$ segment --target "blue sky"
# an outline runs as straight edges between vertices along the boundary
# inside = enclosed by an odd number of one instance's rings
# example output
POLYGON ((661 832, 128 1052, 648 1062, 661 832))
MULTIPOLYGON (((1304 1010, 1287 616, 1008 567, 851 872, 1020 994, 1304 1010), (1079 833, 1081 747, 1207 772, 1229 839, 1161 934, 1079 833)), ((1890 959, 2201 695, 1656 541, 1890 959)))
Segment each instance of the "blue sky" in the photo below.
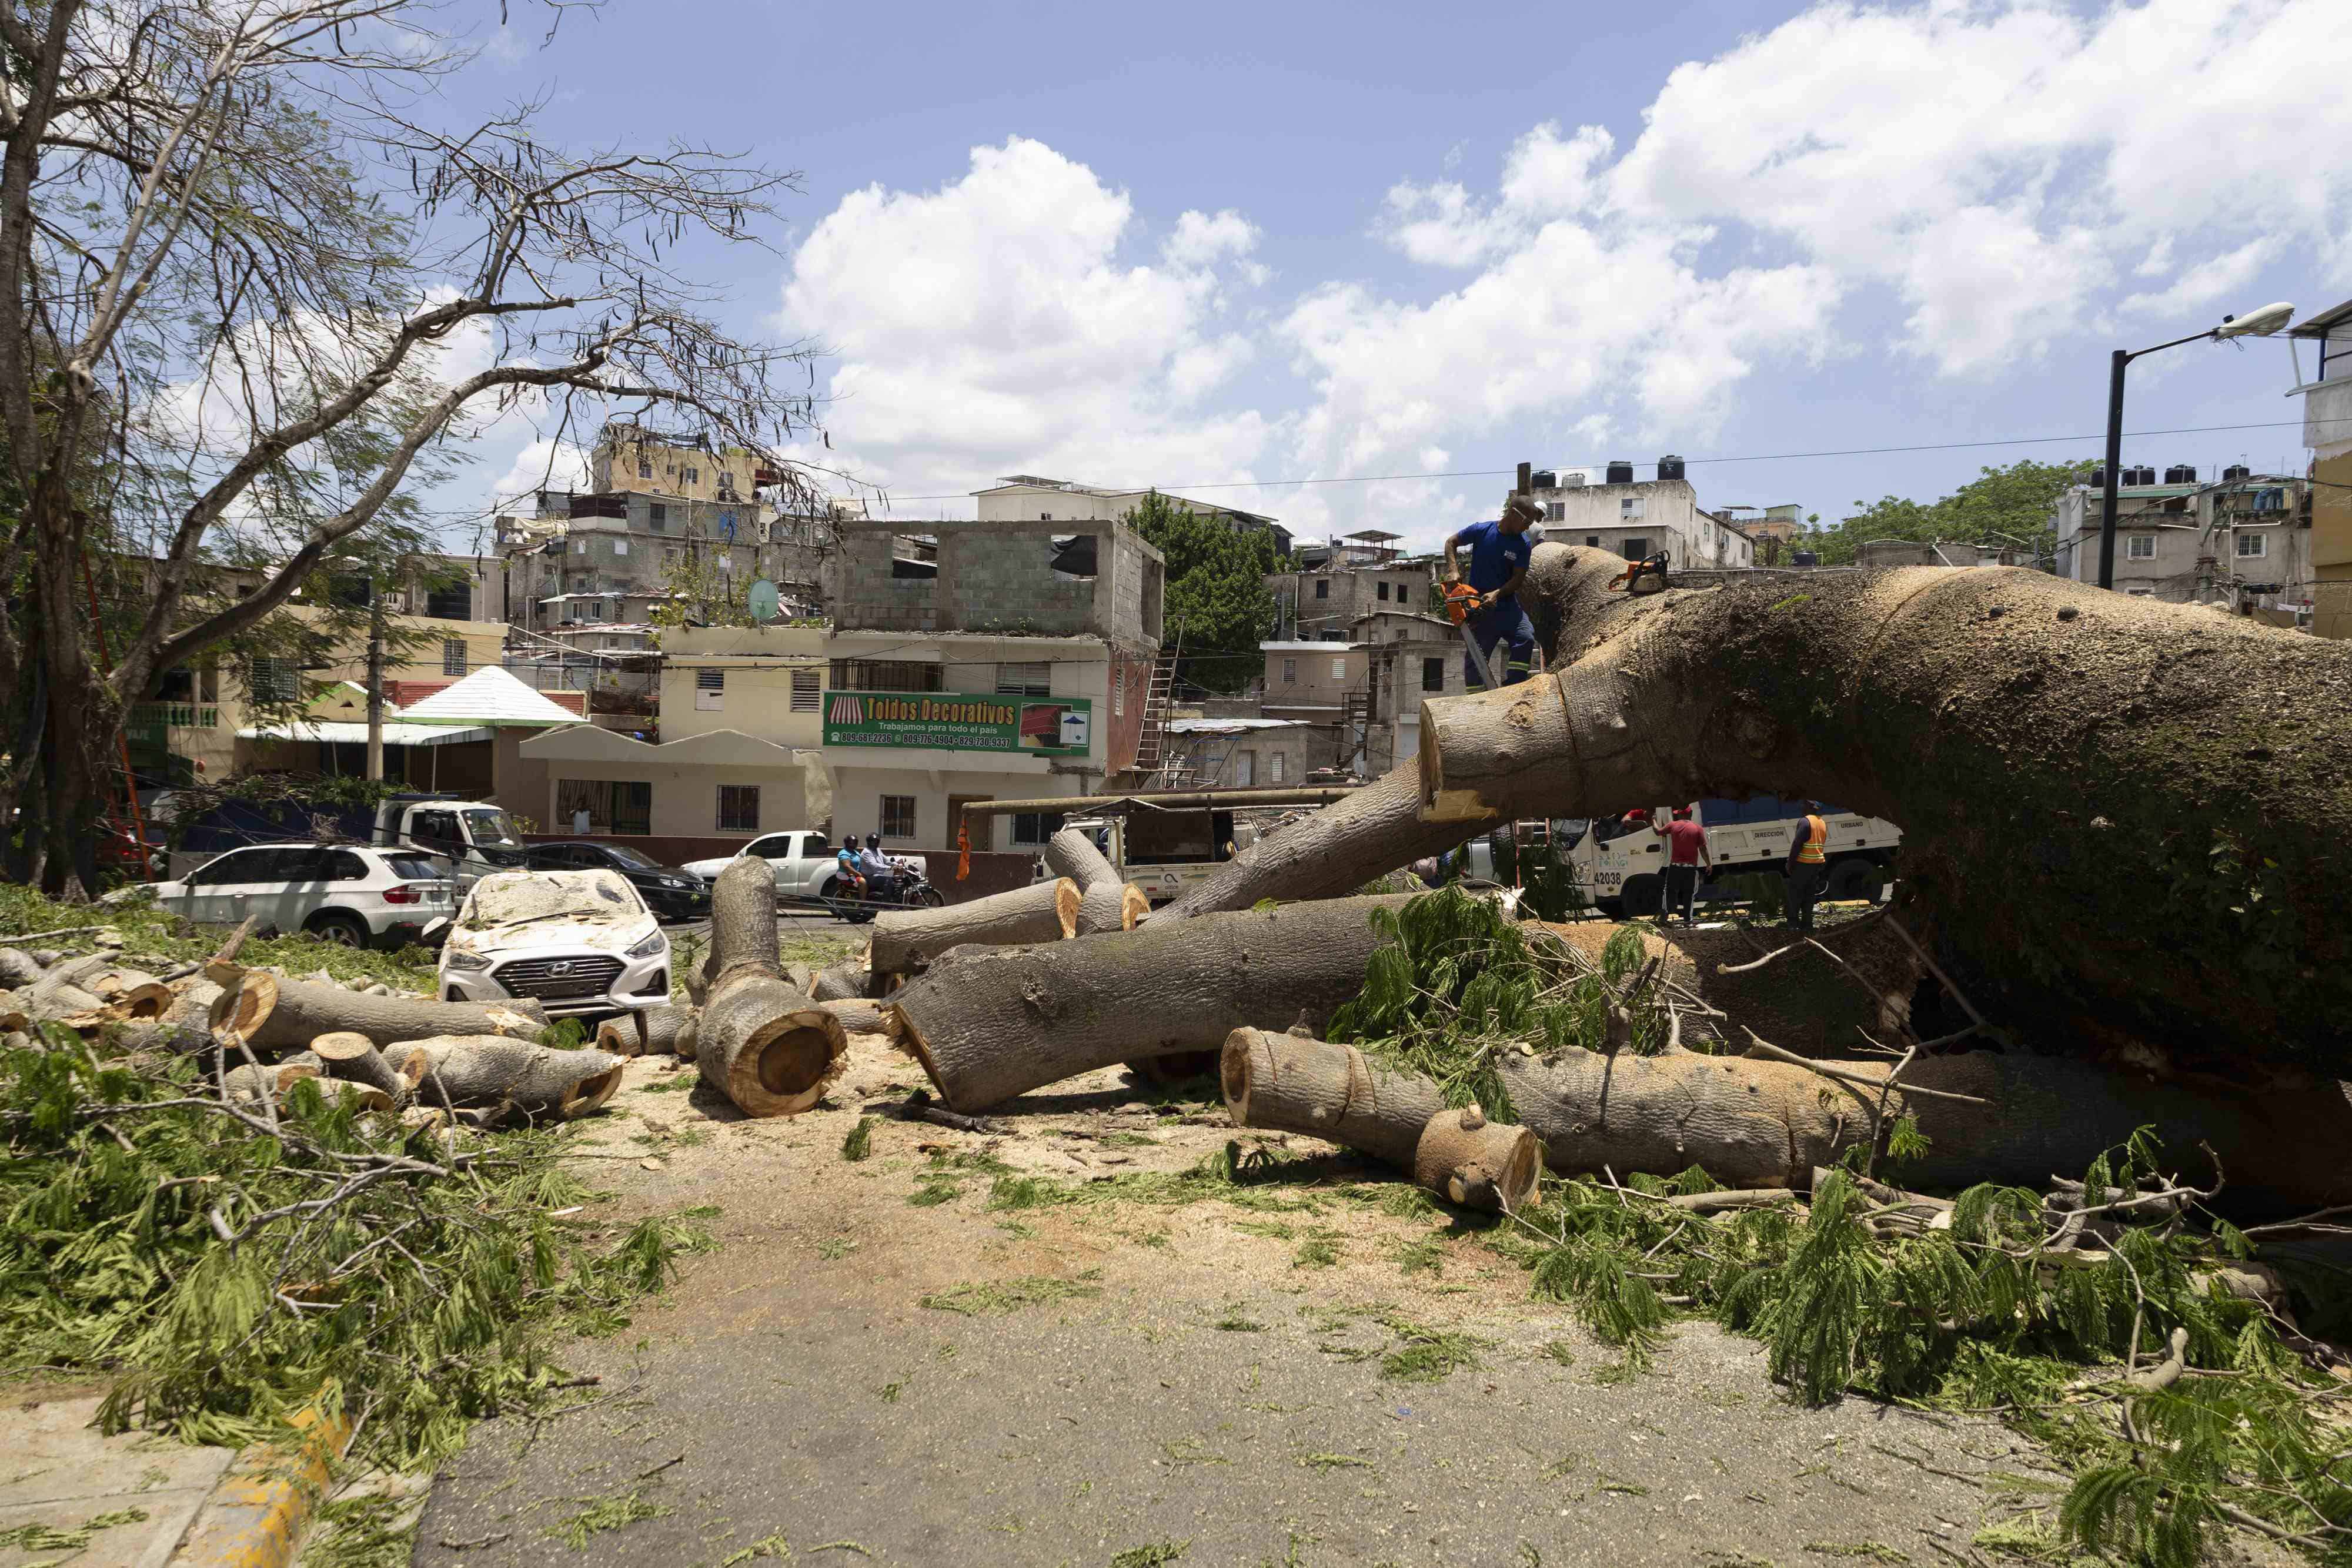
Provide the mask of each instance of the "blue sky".
MULTIPOLYGON (((2110 347, 2154 343, 2273 298, 2313 310, 2352 296, 2351 6, 2341 0, 2154 0, 2117 6, 2045 4, 1513 5, 835 6, 612 2, 541 45, 536 28, 501 37, 450 89, 456 110, 548 91, 547 133, 572 147, 678 136, 805 172, 771 250, 696 255, 740 331, 824 342, 831 457, 908 518, 969 514, 956 497, 1010 472, 1201 490, 1318 533, 1381 525, 1423 544, 1494 506, 1493 477, 1286 486, 1268 482, 1687 456, 1704 504, 1798 502, 1833 519, 1859 497, 1940 495, 1989 462, 2092 455, 2098 443, 1733 463, 1703 458, 2098 432, 2110 347)), ((2273 428, 2128 442, 2128 461, 2304 465, 2284 346, 2190 346, 2136 367, 2126 428, 2273 423, 2273 428)), ((551 458, 509 424, 486 441, 469 494, 521 487, 551 458)))

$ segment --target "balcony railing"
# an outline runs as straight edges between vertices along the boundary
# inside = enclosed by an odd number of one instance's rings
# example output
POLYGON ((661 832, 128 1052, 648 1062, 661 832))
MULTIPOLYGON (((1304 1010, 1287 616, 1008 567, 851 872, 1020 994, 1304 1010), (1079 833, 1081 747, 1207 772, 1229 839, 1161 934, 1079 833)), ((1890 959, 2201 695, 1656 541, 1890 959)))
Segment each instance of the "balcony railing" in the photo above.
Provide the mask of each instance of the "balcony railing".
POLYGON ((133 705, 129 715, 129 727, 141 730, 165 728, 218 728, 219 716, 217 705, 206 703, 151 702, 133 705))

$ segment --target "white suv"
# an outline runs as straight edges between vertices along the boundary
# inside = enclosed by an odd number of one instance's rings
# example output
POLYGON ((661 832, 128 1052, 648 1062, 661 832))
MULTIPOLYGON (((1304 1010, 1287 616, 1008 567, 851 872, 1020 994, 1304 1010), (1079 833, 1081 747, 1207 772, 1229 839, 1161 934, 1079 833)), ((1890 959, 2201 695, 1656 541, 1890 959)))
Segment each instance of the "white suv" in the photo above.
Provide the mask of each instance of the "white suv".
POLYGON ((155 885, 158 906, 197 922, 232 925, 252 917, 259 927, 289 934, 301 932, 344 946, 363 946, 439 941, 446 934, 456 904, 455 886, 445 862, 421 852, 327 843, 280 843, 236 848, 208 862, 183 879, 155 885))
POLYGON ((511 998, 539 998, 551 1017, 649 1009, 667 1003, 670 989, 668 941, 635 888, 615 870, 495 872, 476 882, 443 948, 439 964, 439 994, 446 1001, 494 1002, 511 998))

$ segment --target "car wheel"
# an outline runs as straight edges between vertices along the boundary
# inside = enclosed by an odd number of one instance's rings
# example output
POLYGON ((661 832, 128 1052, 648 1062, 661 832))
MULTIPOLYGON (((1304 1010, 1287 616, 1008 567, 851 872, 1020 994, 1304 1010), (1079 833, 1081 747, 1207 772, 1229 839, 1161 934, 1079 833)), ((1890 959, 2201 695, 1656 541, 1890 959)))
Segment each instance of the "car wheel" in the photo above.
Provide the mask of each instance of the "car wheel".
POLYGON ((325 912, 312 916, 304 928, 307 933, 317 939, 339 946, 355 948, 367 946, 372 935, 367 925, 356 916, 338 912, 325 912))
POLYGON ((1625 918, 1660 917, 1664 882, 1658 875, 1645 873, 1626 878, 1622 889, 1622 905, 1625 918))

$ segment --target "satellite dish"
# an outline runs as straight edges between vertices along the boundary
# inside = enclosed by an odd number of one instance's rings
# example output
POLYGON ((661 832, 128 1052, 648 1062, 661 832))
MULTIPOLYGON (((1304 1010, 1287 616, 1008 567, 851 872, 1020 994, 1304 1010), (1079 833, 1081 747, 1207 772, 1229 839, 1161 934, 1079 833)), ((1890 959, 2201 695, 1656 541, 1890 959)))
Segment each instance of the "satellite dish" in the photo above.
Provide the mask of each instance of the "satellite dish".
POLYGON ((780 591, 776 584, 763 578, 751 584, 748 591, 748 607, 750 614, 756 622, 766 623, 777 620, 781 613, 780 591))

